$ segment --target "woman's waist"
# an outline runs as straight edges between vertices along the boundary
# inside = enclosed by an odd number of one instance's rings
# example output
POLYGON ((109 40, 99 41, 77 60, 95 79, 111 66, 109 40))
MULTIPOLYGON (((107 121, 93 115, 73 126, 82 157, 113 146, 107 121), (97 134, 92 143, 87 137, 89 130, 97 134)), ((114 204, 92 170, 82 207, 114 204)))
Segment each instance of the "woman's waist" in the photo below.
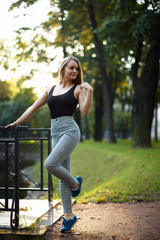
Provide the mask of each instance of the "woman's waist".
POLYGON ((56 122, 62 123, 71 122, 75 121, 73 117, 74 116, 68 116, 64 115, 66 116, 55 117, 57 118, 51 118, 51 123, 58 123, 56 122))
POLYGON ((65 128, 63 129, 67 128, 71 127, 71 128, 75 126, 77 126, 77 125, 73 117, 71 116, 62 116, 57 118, 51 119, 51 128, 57 128, 61 129, 59 128, 65 128))
POLYGON ((79 132, 79 128, 73 117, 67 116, 63 116, 65 117, 54 118, 56 119, 51 119, 51 135, 62 134, 70 133, 79 132))

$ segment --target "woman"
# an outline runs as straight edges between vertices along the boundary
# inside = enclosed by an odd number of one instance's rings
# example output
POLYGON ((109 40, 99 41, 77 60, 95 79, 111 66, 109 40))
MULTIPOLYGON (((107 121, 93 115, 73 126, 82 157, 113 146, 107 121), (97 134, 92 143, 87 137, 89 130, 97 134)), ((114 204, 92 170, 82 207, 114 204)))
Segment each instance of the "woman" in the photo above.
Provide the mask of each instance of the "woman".
POLYGON ((63 221, 62 225, 61 232, 70 232, 73 226, 77 222, 77 218, 72 212, 72 207, 71 196, 74 197, 78 196, 81 190, 82 179, 79 175, 76 179, 70 173, 70 156, 72 152, 78 143, 80 139, 80 133, 79 128, 72 116, 77 104, 79 104, 80 111, 84 114, 88 114, 91 107, 92 101, 93 89, 87 82, 83 82, 83 75, 81 65, 78 59, 72 56, 70 56, 65 58, 61 65, 59 73, 60 75, 60 81, 58 85, 54 86, 48 88, 38 100, 23 113, 21 117, 14 122, 6 126, 6 128, 13 126, 19 125, 27 120, 42 106, 47 103, 49 107, 50 111, 51 119, 51 127, 52 145, 53 149, 46 161, 45 164, 46 169, 53 175, 60 179, 60 190, 62 201, 64 213, 63 221))

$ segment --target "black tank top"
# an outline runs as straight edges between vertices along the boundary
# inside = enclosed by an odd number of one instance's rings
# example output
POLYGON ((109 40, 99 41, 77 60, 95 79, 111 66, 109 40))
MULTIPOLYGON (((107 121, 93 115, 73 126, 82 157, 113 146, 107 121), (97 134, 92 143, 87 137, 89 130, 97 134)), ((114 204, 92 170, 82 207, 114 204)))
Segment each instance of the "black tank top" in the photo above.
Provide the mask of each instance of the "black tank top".
POLYGON ((63 116, 72 116, 75 109, 78 103, 78 101, 74 96, 74 91, 76 87, 76 85, 75 85, 65 93, 60 95, 55 96, 51 95, 53 94, 54 86, 49 93, 48 100, 47 102, 50 110, 50 114, 52 119, 54 119, 63 116))

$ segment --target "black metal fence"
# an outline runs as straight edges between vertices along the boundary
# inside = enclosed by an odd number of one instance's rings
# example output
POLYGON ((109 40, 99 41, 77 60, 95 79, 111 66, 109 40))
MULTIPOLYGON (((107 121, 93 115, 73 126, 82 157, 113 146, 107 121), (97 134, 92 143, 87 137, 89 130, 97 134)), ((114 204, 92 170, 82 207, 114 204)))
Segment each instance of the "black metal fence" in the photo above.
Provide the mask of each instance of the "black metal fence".
MULTIPOLYGON (((48 201, 51 202, 53 194, 53 189, 51 176, 52 175, 48 174, 48 187, 44 187, 43 167, 44 149, 44 141, 47 141, 48 151, 47 155, 49 155, 51 148, 51 144, 50 129, 46 128, 42 129, 34 128, 29 128, 25 126, 21 126, 11 127, 7 130, 4 126, 0 126, 0 154, 3 159, 4 157, 4 180, 4 184, 0 183, 0 190, 4 195, 4 203, 0 202, 0 210, 7 211, 11 211, 10 218, 10 222, 11 228, 17 229, 19 226, 19 209, 20 191, 44 191, 48 192, 48 201), (20 166, 20 143, 23 141, 29 141, 34 140, 34 143, 38 141, 40 144, 40 159, 39 157, 40 163, 40 182, 38 185, 32 178, 27 176, 21 171, 20 166), (35 185, 35 187, 20 187, 20 174, 27 178, 28 181, 32 182, 32 185, 35 185), (11 144, 14 149, 12 154, 14 158, 14 162, 12 171, 10 171, 10 163, 9 159, 11 154, 9 150, 11 144), (12 204, 13 205, 9 206, 9 193, 12 192, 12 204), (12 186, 10 187, 9 176, 12 176, 13 180, 12 186)), ((33 147, 33 143, 31 147, 33 147)))

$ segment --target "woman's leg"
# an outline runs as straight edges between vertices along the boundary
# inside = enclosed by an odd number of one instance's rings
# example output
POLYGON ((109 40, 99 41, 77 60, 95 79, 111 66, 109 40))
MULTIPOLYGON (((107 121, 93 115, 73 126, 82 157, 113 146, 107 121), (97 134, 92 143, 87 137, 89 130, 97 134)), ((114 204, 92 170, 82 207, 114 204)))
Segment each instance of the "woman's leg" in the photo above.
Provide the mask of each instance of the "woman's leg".
POLYGON ((55 176, 64 182, 72 188, 73 187, 77 184, 77 182, 73 176, 70 173, 62 164, 62 162, 66 159, 70 157, 70 155, 73 151, 77 145, 79 141, 79 139, 69 135, 66 134, 62 136, 58 142, 55 140, 52 141, 54 142, 53 144, 54 148, 48 157, 45 163, 45 166, 48 171, 55 176))
POLYGON ((48 171, 55 176, 60 179, 60 189, 64 213, 65 220, 63 221, 63 226, 61 230, 62 232, 65 231, 71 230, 71 229, 77 220, 77 217, 72 213, 71 188, 76 188, 79 186, 79 182, 70 174, 70 155, 73 151, 74 149, 77 145, 80 139, 80 133, 79 129, 76 125, 71 118, 65 117, 66 118, 61 118, 56 120, 52 120, 51 132, 52 134, 53 140, 52 138, 53 149, 49 156, 48 157, 45 163, 45 166, 48 171), (65 221, 69 220, 70 226, 68 226, 68 222, 65 221), (66 224, 67 222, 67 226, 66 228, 66 224))
MULTIPOLYGON (((60 192, 62 201, 63 209, 66 220, 73 217, 72 210, 72 204, 71 193, 71 189, 69 185, 64 181, 60 179, 60 192), (69 217, 66 216, 68 215, 69 217)), ((52 157, 53 157, 63 150, 62 148, 56 146, 59 143, 59 144, 60 147, 60 143, 61 145, 62 140, 59 142, 59 139, 52 138, 52 152, 55 151, 49 158, 48 157, 45 163, 45 168, 47 164, 47 168, 52 175, 52 170, 49 170, 53 168, 52 164, 54 165, 54 163, 52 163, 52 157), (62 150, 58 151, 59 148, 62 150)), ((63 169, 62 172, 67 171, 67 176, 69 172, 70 174, 70 156, 64 160, 63 161, 59 163, 60 169, 63 169)))
MULTIPOLYGON (((71 190, 70 186, 64 181, 60 180, 60 191, 62 202, 64 212, 64 216, 66 220, 67 220, 71 218, 73 218, 72 209, 72 205, 71 190)), ((60 165, 66 169, 70 172, 70 157, 69 157, 63 161, 60 165)))

